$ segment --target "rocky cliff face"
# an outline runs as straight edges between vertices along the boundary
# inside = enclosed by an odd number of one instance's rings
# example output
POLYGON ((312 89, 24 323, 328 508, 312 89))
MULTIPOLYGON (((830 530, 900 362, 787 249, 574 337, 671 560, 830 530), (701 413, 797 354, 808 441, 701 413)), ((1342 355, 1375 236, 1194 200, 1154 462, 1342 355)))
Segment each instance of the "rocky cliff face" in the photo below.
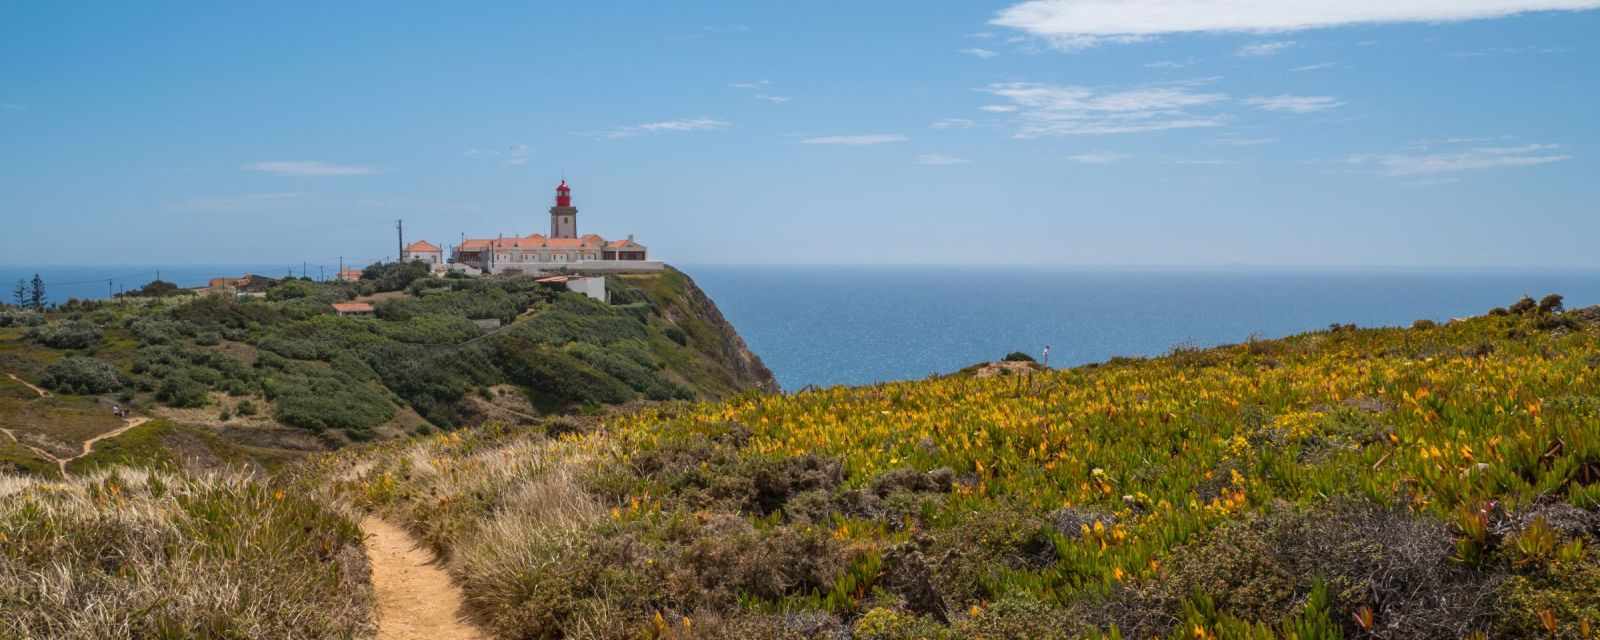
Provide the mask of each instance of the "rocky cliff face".
POLYGON ((641 291, 666 323, 682 333, 673 333, 674 339, 697 355, 699 362, 677 362, 678 373, 704 397, 717 398, 746 391, 777 392, 778 385, 772 373, 757 355, 752 352, 732 324, 727 321, 712 299, 684 273, 670 267, 662 273, 619 277, 621 284, 641 291))

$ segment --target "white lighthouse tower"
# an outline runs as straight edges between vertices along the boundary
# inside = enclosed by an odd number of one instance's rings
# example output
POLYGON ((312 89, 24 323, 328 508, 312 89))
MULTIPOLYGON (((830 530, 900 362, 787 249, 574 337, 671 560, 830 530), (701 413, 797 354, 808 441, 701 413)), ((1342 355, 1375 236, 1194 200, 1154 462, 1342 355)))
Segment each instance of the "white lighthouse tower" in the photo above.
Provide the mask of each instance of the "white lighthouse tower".
POLYGON ((576 238, 576 217, 579 210, 571 205, 571 191, 564 178, 556 189, 556 205, 550 209, 551 221, 551 227, 550 238, 576 238))

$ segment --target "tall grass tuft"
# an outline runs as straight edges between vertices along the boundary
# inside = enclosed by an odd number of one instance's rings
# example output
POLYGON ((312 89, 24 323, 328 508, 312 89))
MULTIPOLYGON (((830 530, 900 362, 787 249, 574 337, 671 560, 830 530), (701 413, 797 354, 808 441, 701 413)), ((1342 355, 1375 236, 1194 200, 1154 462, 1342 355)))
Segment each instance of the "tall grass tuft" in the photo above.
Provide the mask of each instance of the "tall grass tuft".
POLYGON ((59 483, 0 476, 0 612, 0 637, 17 639, 186 638, 351 638, 368 636, 371 616, 370 574, 357 525, 309 491, 285 481, 263 482, 246 475, 224 474, 196 477, 116 468, 59 483))

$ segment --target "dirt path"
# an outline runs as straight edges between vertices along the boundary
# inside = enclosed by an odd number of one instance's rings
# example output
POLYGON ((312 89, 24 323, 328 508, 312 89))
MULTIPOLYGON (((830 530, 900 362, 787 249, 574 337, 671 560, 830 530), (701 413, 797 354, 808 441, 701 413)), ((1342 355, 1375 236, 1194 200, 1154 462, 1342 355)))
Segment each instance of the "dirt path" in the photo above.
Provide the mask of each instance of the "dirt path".
POLYGON ((8 377, 37 393, 39 397, 43 398, 52 395, 48 391, 34 385, 20 378, 14 374, 8 373, 8 377))
MULTIPOLYGON (((93 453, 95 444, 100 441, 118 436, 132 429, 149 422, 150 418, 144 417, 124 418, 123 426, 93 437, 82 443, 81 454, 66 458, 60 458, 42 449, 22 442, 12 430, 0 427, 0 431, 14 442, 32 451, 45 459, 56 463, 63 479, 68 476, 67 467, 69 463, 93 453)), ((41 398, 49 397, 50 393, 20 378, 14 374, 8 373, 8 377, 34 391, 41 398)))
POLYGON ((378 518, 368 518, 360 524, 367 536, 366 543, 377 602, 378 640, 483 640, 487 637, 461 618, 463 599, 461 592, 437 563, 434 555, 404 530, 378 518))
POLYGON ((71 462, 89 455, 94 452, 94 445, 102 440, 118 436, 132 429, 149 422, 150 418, 144 417, 126 418, 124 426, 118 428, 96 436, 82 443, 82 449, 79 455, 66 458, 60 458, 44 450, 22 442, 11 429, 0 428, 0 433, 3 433, 16 443, 27 448, 45 459, 56 463, 63 479, 68 476, 67 465, 71 462))

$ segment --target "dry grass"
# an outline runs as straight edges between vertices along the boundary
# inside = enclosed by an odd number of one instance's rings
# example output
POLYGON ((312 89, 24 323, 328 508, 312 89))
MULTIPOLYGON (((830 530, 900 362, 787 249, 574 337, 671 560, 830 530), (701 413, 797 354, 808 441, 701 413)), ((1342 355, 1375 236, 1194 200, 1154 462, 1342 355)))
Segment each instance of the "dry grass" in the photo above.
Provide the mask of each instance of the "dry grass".
POLYGON ((60 483, 0 475, 0 618, 0 637, 21 639, 160 638, 354 638, 369 635, 371 588, 358 530, 348 517, 327 508, 308 487, 262 482, 244 475, 180 476, 119 468, 60 483))

